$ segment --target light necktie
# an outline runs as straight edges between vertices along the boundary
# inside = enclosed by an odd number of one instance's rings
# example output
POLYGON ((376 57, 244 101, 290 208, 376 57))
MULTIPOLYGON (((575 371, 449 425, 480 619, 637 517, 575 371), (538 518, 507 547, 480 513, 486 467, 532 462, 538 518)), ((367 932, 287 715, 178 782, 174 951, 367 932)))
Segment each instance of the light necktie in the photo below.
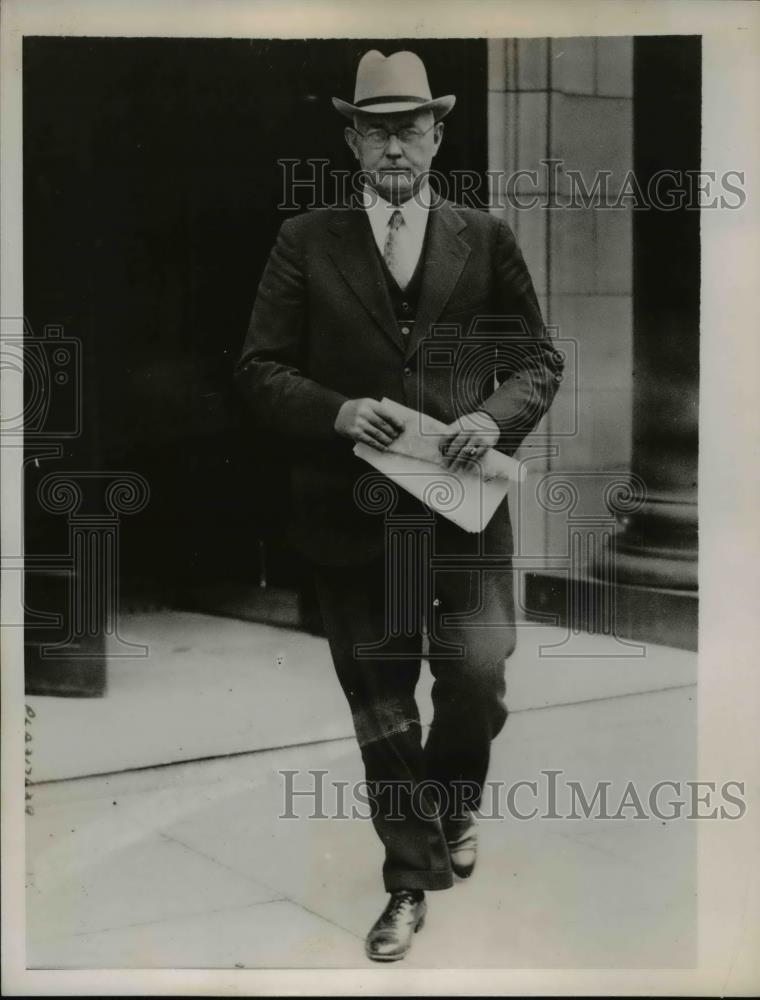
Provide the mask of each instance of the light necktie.
POLYGON ((383 255, 386 263, 392 275, 403 290, 408 283, 408 276, 404 266, 402 240, 399 230, 404 224, 403 214, 396 208, 391 215, 388 223, 389 231, 384 246, 383 255))

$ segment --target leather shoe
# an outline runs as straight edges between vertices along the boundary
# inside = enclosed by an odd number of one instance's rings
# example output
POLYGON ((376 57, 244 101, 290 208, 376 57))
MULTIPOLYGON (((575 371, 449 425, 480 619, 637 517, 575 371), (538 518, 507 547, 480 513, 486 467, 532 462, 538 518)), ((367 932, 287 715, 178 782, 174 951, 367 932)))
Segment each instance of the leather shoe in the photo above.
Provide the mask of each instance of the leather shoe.
POLYGON ((478 834, 474 819, 468 828, 447 840, 451 866, 455 875, 462 879, 470 877, 474 869, 477 855, 478 834))
POLYGON ((370 930, 366 940, 365 947, 368 957, 375 961, 389 962, 402 959, 410 950, 414 933, 423 927, 426 911, 426 903, 423 895, 412 890, 398 890, 393 892, 383 912, 370 930))

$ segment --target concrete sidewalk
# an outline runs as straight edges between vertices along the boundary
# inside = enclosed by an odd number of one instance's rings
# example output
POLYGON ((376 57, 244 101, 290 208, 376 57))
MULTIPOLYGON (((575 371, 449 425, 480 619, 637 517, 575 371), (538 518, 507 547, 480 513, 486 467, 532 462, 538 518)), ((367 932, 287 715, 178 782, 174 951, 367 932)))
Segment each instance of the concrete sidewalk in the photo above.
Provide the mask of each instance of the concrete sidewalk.
MULTIPOLYGON (((349 737, 354 733, 345 699, 335 676, 325 638, 241 620, 187 612, 165 611, 123 617, 119 627, 124 639, 139 645, 139 656, 123 657, 124 647, 112 639, 106 697, 93 699, 36 697, 26 698, 35 715, 30 731, 33 740, 32 782, 44 782, 349 737)), ((556 627, 524 623, 519 626, 518 645, 507 666, 508 702, 511 710, 555 706, 619 695, 668 689, 696 683, 696 654, 655 645, 627 644, 609 637, 574 635, 556 627)), ((430 722, 430 674, 424 668, 417 688, 422 720, 430 722)))
MULTIPOLYGON (((370 822, 362 819, 278 819, 284 804, 283 770, 296 770, 299 789, 314 783, 307 771, 327 770, 326 781, 353 783, 363 778, 359 754, 353 738, 34 786, 34 815, 28 818, 27 965, 32 968, 96 968, 367 967, 363 937, 387 899, 380 880, 381 848, 370 822)), ((515 819, 481 819, 481 854, 474 877, 448 891, 428 894, 429 917, 408 958, 394 967, 631 968, 687 968, 696 960, 696 824, 687 820, 515 819)), ((562 780, 580 781, 589 796, 596 781, 610 780, 610 811, 614 813, 630 780, 642 798, 660 780, 686 781, 696 776, 696 687, 688 686, 548 707, 514 710, 494 748, 490 779, 508 784, 523 780, 547 784, 541 770, 563 771, 562 780)), ((517 805, 526 812, 534 803, 520 794, 517 805)))

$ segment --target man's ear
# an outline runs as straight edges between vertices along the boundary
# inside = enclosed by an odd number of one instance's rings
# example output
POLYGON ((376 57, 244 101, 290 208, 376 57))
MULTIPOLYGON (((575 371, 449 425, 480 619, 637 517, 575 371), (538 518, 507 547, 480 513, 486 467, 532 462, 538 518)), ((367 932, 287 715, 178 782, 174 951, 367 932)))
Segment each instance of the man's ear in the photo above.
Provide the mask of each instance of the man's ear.
POLYGON ((433 152, 433 156, 435 156, 440 146, 443 137, 444 127, 444 123, 439 121, 434 126, 433 136, 435 144, 433 152))
POLYGON ((359 159, 359 155, 356 134, 352 128, 347 126, 344 130, 344 136, 347 144, 352 151, 356 159, 359 159))

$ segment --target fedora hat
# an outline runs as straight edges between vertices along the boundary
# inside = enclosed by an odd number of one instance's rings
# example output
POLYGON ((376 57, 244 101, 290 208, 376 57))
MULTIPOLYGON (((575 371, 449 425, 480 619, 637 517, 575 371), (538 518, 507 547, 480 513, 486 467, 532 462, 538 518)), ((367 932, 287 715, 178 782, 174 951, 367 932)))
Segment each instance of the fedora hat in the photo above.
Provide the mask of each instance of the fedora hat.
POLYGON ((353 103, 334 97, 331 102, 339 112, 352 120, 354 113, 385 114, 393 112, 431 110, 437 120, 445 116, 454 106, 456 99, 454 94, 432 99, 425 66, 419 56, 410 51, 399 51, 387 57, 377 50, 370 50, 363 55, 358 65, 353 103))

